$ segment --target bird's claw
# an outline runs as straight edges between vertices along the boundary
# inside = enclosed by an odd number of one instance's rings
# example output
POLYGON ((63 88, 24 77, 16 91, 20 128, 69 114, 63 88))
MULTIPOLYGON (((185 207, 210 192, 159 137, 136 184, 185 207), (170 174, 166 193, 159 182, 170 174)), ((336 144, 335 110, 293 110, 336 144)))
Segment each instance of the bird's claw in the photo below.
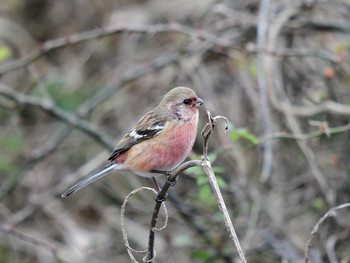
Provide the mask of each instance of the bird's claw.
POLYGON ((166 194, 162 197, 160 197, 161 192, 159 192, 155 198, 155 201, 158 202, 162 203, 162 202, 166 201, 168 194, 169 193, 164 193, 166 194))
POLYGON ((177 176, 172 180, 169 179, 169 176, 167 176, 167 182, 171 187, 175 185, 176 185, 178 178, 177 176))

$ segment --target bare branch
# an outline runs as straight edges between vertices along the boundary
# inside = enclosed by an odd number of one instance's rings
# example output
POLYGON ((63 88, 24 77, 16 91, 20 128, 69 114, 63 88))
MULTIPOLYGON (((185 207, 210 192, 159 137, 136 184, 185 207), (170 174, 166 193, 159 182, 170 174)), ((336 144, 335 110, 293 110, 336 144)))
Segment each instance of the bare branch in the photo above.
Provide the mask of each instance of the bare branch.
POLYGON ((86 133, 107 147, 108 149, 113 150, 112 144, 113 146, 114 140, 110 136, 101 131, 96 127, 84 120, 75 115, 69 113, 63 110, 56 106, 53 102, 48 99, 40 99, 36 97, 20 93, 0 83, 0 93, 6 97, 11 99, 21 106, 28 106, 26 105, 34 106, 39 108, 72 126, 77 128, 86 133))
MULTIPOLYGON (((168 176, 168 179, 162 188, 161 192, 157 194, 157 199, 160 200, 165 200, 166 198, 168 189, 169 189, 173 182, 176 182, 177 178, 178 175, 183 171, 191 167, 198 166, 200 166, 201 162, 202 161, 195 160, 191 160, 193 161, 189 161, 182 164, 171 173, 172 174, 168 176)), ((157 201, 154 209, 151 222, 149 235, 148 250, 147 262, 152 262, 155 256, 154 251, 154 247, 155 231, 161 204, 164 202, 157 201)))
MULTIPOLYGON (((257 59, 258 81, 259 95, 261 107, 262 125, 263 125, 264 135, 270 134, 273 129, 273 123, 271 117, 271 112, 270 105, 268 99, 268 82, 266 76, 266 62, 267 54, 263 53, 258 53, 257 59)), ((257 28, 257 42, 258 48, 265 48, 268 44, 269 20, 270 0, 261 0, 260 3, 261 8, 259 10, 259 20, 257 28)), ((266 182, 270 176, 272 168, 273 154, 273 148, 271 142, 265 142, 263 149, 263 159, 262 170, 259 177, 262 182, 266 182)))
MULTIPOLYGON (((38 49, 34 50, 18 59, 7 62, 0 65, 0 76, 4 74, 21 68, 29 65, 50 52, 69 46, 78 44, 87 41, 102 38, 124 32, 143 34, 177 33, 186 35, 193 38, 203 40, 215 46, 223 47, 260 54, 267 54, 273 56, 296 56, 315 57, 329 61, 333 63, 341 65, 337 55, 325 51, 302 49, 277 49, 273 50, 255 46, 250 44, 244 48, 236 46, 234 41, 211 34, 205 31, 194 28, 181 24, 176 23, 160 24, 150 25, 152 24, 127 24, 123 23, 108 26, 87 31, 52 40, 48 40, 40 45, 38 49)), ((348 73, 346 69, 341 66, 344 72, 348 73)))
POLYGON ((44 249, 48 251, 53 254, 56 258, 58 258, 57 251, 57 249, 46 242, 22 232, 23 231, 18 230, 15 226, 11 225, 0 225, 0 231, 5 233, 9 233, 18 238, 26 242, 28 242, 34 245, 44 249))
POLYGON ((328 210, 319 220, 313 228, 313 229, 311 232, 311 236, 307 243, 305 251, 305 263, 307 263, 309 262, 310 254, 309 256, 311 245, 312 247, 312 242, 318 232, 321 225, 328 217, 334 216, 336 215, 336 211, 342 209, 349 207, 350 207, 350 203, 344 203, 344 204, 334 207, 328 210))
MULTIPOLYGON (((147 262, 153 262, 154 258, 154 240, 155 236, 154 229, 157 222, 160 206, 165 200, 169 187, 175 182, 177 177, 180 173, 188 168, 195 166, 199 166, 203 168, 204 171, 207 175, 216 199, 220 210, 223 215, 224 221, 226 228, 229 233, 230 237, 233 242, 236 253, 237 252, 240 262, 245 263, 246 261, 245 257, 232 223, 227 209, 218 185, 208 157, 208 140, 210 135, 214 129, 219 119, 224 119, 226 122, 228 124, 227 118, 220 116, 212 117, 208 110, 208 122, 203 129, 201 133, 204 139, 203 150, 203 156, 201 161, 196 160, 187 162, 182 164, 169 175, 167 180, 161 191, 158 195, 153 214, 150 229, 148 251, 147 262)), ((229 129, 227 124, 226 129, 229 129)))
MULTIPOLYGON (((279 105, 281 110, 284 114, 288 124, 293 133, 298 134, 302 133, 297 119, 295 115, 297 115, 294 110, 295 106, 291 105, 288 97, 283 88, 282 74, 280 68, 276 59, 269 57, 266 63, 268 85, 270 86, 270 98, 273 105, 279 105), (276 94, 280 95, 278 100, 276 94)), ((335 194, 328 184, 326 178, 320 168, 315 155, 311 148, 307 145, 305 141, 296 141, 299 147, 305 156, 307 160, 313 175, 326 199, 329 204, 333 204, 335 200, 335 194)), ((266 48, 273 50, 277 45, 278 36, 280 33, 284 24, 300 10, 296 7, 287 9, 279 14, 270 29, 269 40, 269 44, 266 48)), ((317 105, 315 108, 320 109, 317 105)))
POLYGON ((208 140, 210 135, 213 131, 215 127, 218 120, 223 118, 226 122, 226 126, 225 129, 228 130, 228 119, 222 116, 217 116, 212 118, 210 113, 211 112, 207 111, 209 121, 203 129, 202 134, 204 138, 203 157, 201 164, 201 166, 205 172, 209 179, 209 182, 211 186, 212 190, 214 194, 220 210, 223 216, 225 225, 227 230, 234 245, 235 251, 237 252, 240 262, 245 263, 246 261, 245 257, 238 238, 229 215, 226 205, 223 198, 210 162, 208 156, 208 140))
MULTIPOLYGON (((347 105, 336 102, 330 100, 322 102, 318 105, 313 106, 291 105, 290 106, 288 111, 293 114, 298 116, 307 117, 316 115, 321 113, 328 112, 339 115, 343 115, 346 116, 350 115, 350 107, 347 105)), ((281 111, 283 111, 283 103, 280 102, 282 101, 276 98, 271 99, 271 100, 275 108, 281 111)))
MULTIPOLYGON (((106 100, 121 88, 127 84, 135 80, 153 72, 169 65, 175 62, 177 58, 177 52, 170 52, 162 55, 154 59, 147 63, 139 65, 125 72, 118 82, 99 91, 92 97, 79 106, 75 113, 78 117, 84 118, 89 115, 94 108, 102 103, 106 100)), ((46 142, 42 147, 34 150, 30 154, 30 161, 38 161, 49 153, 55 150, 58 145, 62 142, 72 129, 72 126, 65 126, 60 129, 53 135, 51 139, 46 142)), ((194 53, 189 51, 185 55, 190 55, 194 53)), ((112 144, 109 148, 115 146, 112 144)))
MULTIPOLYGON (((126 233, 124 220, 125 208, 129 198, 138 192, 143 190, 147 190, 157 194, 157 193, 153 188, 145 187, 141 187, 134 190, 129 194, 125 197, 123 204, 121 208, 121 229, 123 236, 124 243, 127 248, 128 253, 130 258, 133 263, 137 262, 132 252, 135 252, 139 254, 145 254, 149 251, 148 250, 144 250, 142 251, 131 248, 128 241, 127 233, 126 233)), ((168 216, 167 210, 165 205, 163 202, 163 206, 165 211, 165 221, 164 226, 158 229, 154 229, 154 230, 159 231, 163 229, 167 226, 168 216)))
POLYGON ((22 58, 5 63, 0 66, 0 75, 4 74, 9 72, 26 66, 40 58, 46 54, 55 50, 66 47, 66 46, 78 44, 89 40, 101 38, 122 32, 126 32, 144 34, 173 33, 181 33, 195 38, 200 39, 219 46, 227 47, 232 45, 231 41, 216 36, 203 31, 194 29, 184 25, 175 23, 150 25, 146 24, 126 24, 118 24, 95 29, 57 39, 44 42, 38 49, 31 52, 22 58))
POLYGON ((350 130, 350 122, 349 124, 337 127, 328 127, 326 131, 321 127, 319 127, 319 130, 304 134, 298 134, 283 132, 277 132, 259 139, 259 142, 267 141, 271 140, 280 139, 287 139, 298 140, 302 141, 318 137, 325 134, 328 137, 334 134, 342 133, 350 130))

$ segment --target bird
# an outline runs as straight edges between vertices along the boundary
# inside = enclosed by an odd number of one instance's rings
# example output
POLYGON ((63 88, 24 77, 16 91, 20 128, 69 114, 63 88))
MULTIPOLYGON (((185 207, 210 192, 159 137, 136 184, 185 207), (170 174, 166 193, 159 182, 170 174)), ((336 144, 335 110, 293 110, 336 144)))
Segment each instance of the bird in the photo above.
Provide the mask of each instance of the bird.
POLYGON ((80 180, 61 195, 62 197, 66 197, 78 191, 113 171, 120 171, 127 170, 132 171, 141 176, 154 178, 156 176, 169 173, 183 162, 191 152, 196 138, 199 113, 198 108, 205 102, 198 97, 193 89, 186 87, 175 87, 168 92, 157 106, 145 114, 138 122, 117 144, 108 159, 109 163, 101 169, 94 173, 80 180))

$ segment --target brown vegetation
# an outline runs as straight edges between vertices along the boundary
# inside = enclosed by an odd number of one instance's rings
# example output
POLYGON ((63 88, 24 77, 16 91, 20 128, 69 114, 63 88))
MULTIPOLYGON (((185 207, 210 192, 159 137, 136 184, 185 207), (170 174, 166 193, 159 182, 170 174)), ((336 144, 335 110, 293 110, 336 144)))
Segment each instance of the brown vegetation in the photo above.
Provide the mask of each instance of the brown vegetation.
MULTIPOLYGON (((350 108, 349 5, 348 1, 260 1, 156 0, 136 1, 2 0, 0 10, 0 262, 130 262, 120 228, 120 208, 126 196, 139 186, 152 186, 152 182, 127 172, 112 174, 69 198, 63 200, 59 195, 74 182, 105 164, 114 144, 142 114, 153 107, 170 88, 179 85, 193 88, 205 102, 205 106, 212 114, 226 116, 232 125, 228 131, 219 123, 209 141, 209 155, 247 262, 346 262, 350 262, 350 198, 349 125, 350 108)), ((181 174, 175 187, 170 188, 167 202, 169 221, 166 229, 156 234, 156 262, 235 262, 236 255, 204 173, 198 166, 181 174)), ((148 233, 154 206, 154 195, 146 190, 133 195, 126 206, 124 221, 130 244, 135 249, 147 249, 148 233)), ((203 150, 203 138, 199 135, 191 157, 198 160, 203 150)), ((205 110, 201 109, 200 130, 208 122, 205 110)), ((159 224, 165 219, 161 209, 159 224)))

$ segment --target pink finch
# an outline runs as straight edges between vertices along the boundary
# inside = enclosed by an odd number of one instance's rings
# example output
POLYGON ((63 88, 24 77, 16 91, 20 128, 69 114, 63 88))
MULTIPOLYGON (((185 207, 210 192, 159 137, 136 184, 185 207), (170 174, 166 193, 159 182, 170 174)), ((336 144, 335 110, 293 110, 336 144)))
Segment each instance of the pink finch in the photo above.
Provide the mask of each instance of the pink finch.
POLYGON ((157 107, 145 114, 133 128, 119 142, 109 157, 110 164, 91 175, 81 180, 62 194, 62 198, 74 193, 109 173, 111 171, 126 170, 130 170, 142 176, 153 176, 171 171, 183 162, 192 149, 197 134, 198 112, 198 107, 203 104, 203 100, 198 97, 192 89, 184 87, 177 87, 169 91, 164 97, 157 107))

